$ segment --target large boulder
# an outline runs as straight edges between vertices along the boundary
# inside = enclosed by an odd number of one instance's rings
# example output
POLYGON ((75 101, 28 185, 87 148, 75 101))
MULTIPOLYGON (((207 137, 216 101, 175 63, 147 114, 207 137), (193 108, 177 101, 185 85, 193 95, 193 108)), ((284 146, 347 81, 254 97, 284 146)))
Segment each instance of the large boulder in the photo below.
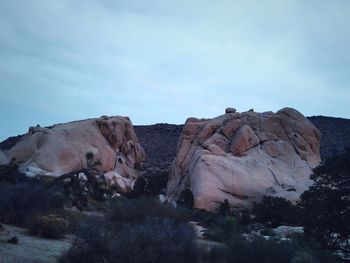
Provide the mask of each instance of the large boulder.
POLYGON ((35 127, 31 127, 27 134, 23 135, 17 143, 11 148, 0 153, 0 162, 18 166, 19 171, 29 176, 49 176, 56 177, 73 172, 80 171, 87 169, 89 164, 93 164, 97 173, 104 173, 107 180, 116 184, 120 184, 120 188, 126 191, 132 188, 132 184, 137 178, 139 174, 138 168, 141 166, 145 158, 145 154, 138 141, 131 122, 129 118, 116 116, 112 117, 102 116, 101 118, 91 119, 55 125, 49 128, 35 127))
POLYGON ((189 118, 186 122, 178 144, 178 149, 176 157, 172 165, 167 188, 167 199, 172 202, 178 198, 183 190, 189 189, 193 192, 195 207, 212 211, 216 209, 226 198, 233 208, 247 208, 254 202, 258 202, 264 195, 283 197, 292 201, 297 201, 301 193, 307 189, 313 183, 309 178, 313 168, 320 163, 320 133, 315 126, 300 113, 294 109, 285 108, 275 113, 271 112, 257 113, 252 110, 240 113, 230 109, 223 115, 213 119, 201 119, 189 118))

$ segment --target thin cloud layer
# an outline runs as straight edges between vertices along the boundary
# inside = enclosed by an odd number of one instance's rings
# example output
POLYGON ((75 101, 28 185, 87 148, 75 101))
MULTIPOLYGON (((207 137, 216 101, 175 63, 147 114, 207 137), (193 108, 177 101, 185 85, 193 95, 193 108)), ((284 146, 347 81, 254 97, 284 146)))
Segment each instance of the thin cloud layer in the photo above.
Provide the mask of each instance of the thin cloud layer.
POLYGON ((277 110, 286 106, 295 107, 306 115, 327 115, 350 118, 348 103, 350 95, 349 81, 350 71, 350 30, 350 2, 346 0, 328 1, 271 1, 166 1, 156 0, 146 1, 86 0, 82 1, 56 0, 45 1, 33 0, 24 1, 4 0, 0 4, 0 90, 0 114, 4 125, 0 132, 0 139, 25 132, 29 126, 39 124, 43 126, 55 123, 106 115, 128 115, 135 124, 147 124, 159 122, 183 123, 188 116, 212 117, 223 113, 225 107, 231 106, 243 111, 253 108, 258 111, 277 110))

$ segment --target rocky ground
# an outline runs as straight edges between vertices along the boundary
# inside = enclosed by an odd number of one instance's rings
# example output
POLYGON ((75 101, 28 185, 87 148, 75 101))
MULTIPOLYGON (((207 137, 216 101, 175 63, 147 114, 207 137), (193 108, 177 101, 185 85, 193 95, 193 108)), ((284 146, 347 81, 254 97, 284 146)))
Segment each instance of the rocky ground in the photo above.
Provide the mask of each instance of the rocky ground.
POLYGON ((71 236, 65 239, 59 240, 38 238, 27 234, 27 230, 25 229, 9 225, 3 225, 4 229, 0 234, 0 263, 16 263, 25 262, 29 263, 33 262, 38 263, 51 263, 57 262, 57 260, 61 255, 64 251, 68 250, 71 245, 72 238, 71 236), (6 241, 15 235, 18 239, 18 244, 11 244, 6 241))

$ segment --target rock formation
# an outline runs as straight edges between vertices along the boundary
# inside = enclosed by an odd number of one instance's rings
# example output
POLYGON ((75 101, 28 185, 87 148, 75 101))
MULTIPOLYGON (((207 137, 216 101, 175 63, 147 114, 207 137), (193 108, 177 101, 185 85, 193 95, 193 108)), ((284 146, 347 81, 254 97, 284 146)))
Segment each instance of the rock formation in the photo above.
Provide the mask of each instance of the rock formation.
POLYGON ((117 184, 118 188, 124 191, 130 190, 139 173, 137 169, 141 166, 145 158, 145 154, 138 141, 132 125, 130 119, 126 117, 112 117, 102 116, 101 118, 78 121, 62 124, 55 125, 49 128, 35 127, 31 127, 28 133, 20 137, 19 141, 12 147, 0 153, 0 163, 5 164, 18 165, 20 172, 24 173, 28 176, 51 176, 56 177, 73 172, 86 169, 88 165, 88 161, 93 164, 97 173, 103 173, 106 179, 113 184, 117 184))
POLYGON ((167 188, 167 197, 169 201, 175 201, 184 189, 190 189, 194 196, 195 207, 214 211, 226 198, 233 208, 249 207, 254 202, 258 202, 264 195, 279 196, 295 202, 302 192, 313 183, 309 178, 311 171, 320 161, 320 133, 315 126, 296 110, 289 108, 285 108, 275 113, 271 112, 257 113, 252 110, 238 114, 234 108, 229 108, 224 115, 211 119, 199 119, 191 118, 187 119, 179 141, 177 154, 171 168, 170 177, 167 188))

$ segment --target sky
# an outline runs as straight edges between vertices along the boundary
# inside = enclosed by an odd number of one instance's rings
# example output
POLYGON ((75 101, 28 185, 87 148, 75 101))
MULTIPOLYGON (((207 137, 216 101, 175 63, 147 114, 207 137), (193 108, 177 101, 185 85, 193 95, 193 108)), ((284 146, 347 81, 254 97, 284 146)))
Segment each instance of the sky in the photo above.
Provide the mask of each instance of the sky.
POLYGON ((223 114, 226 107, 233 107, 240 111, 246 111, 252 108, 256 111, 276 111, 284 107, 294 107, 307 116, 320 115, 350 118, 350 0, 255 0, 215 0, 73 0, 0 0, 0 117, 1 121, 0 140, 26 132, 30 126, 39 125, 44 126, 81 119, 110 115, 129 116, 134 124, 175 123, 184 123, 187 117, 209 118, 223 114))

